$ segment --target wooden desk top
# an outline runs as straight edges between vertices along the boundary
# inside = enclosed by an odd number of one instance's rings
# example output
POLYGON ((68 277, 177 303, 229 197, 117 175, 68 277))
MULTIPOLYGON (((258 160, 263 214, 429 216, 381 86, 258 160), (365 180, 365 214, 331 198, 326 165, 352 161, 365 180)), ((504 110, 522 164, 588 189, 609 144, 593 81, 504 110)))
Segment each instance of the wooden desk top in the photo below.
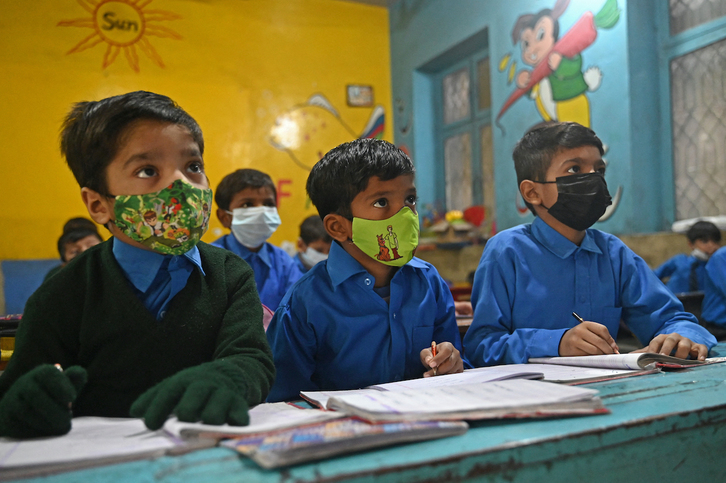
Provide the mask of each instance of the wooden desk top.
MULTIPOLYGON (((359 453, 281 470, 262 470, 251 461, 225 448, 208 449, 181 456, 134 462, 57 475, 41 480, 45 482, 167 481, 188 483, 215 481, 233 482, 324 481, 394 482, 405 481, 654 481, 726 481, 726 468, 721 457, 726 441, 726 363, 599 383, 586 386, 598 389, 611 414, 563 419, 475 422, 466 434, 441 440, 415 443, 359 453)), ((711 356, 726 356, 726 344, 721 344, 712 351, 711 356)))

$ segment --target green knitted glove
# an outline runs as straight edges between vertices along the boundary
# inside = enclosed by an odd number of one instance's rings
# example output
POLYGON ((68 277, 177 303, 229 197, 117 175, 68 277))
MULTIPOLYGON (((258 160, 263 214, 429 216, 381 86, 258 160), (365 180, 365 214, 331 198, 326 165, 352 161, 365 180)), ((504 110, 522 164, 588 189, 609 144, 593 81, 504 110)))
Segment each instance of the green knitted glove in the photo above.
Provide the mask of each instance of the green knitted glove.
POLYGON ((22 376, 15 381, 0 401, 0 436, 16 438, 28 438, 66 434, 71 428, 72 413, 69 408, 87 381, 87 371, 79 366, 73 366, 62 372, 52 365, 46 364, 37 367, 22 376))
POLYGON ((153 430, 161 428, 169 415, 174 414, 180 421, 195 422, 201 421, 206 424, 218 425, 226 423, 241 426, 249 425, 248 404, 233 380, 208 363, 183 370, 159 383, 142 394, 131 406, 130 413, 132 417, 144 418, 146 426, 153 430))

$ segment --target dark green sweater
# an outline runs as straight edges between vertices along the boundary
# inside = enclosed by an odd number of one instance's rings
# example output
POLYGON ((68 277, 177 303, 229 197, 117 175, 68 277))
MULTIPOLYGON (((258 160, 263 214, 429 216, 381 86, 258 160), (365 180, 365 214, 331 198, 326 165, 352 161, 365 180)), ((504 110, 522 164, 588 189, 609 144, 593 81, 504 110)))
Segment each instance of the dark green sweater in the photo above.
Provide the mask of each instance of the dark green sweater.
POLYGON ((39 364, 61 364, 64 368, 78 364, 88 370, 88 382, 74 403, 74 416, 90 415, 128 418, 130 406, 139 395, 162 380, 183 369, 215 360, 212 366, 233 379, 251 406, 264 400, 274 379, 274 363, 263 329, 261 307, 252 270, 243 260, 230 252, 200 242, 198 246, 206 277, 194 269, 185 288, 174 297, 163 320, 157 321, 136 296, 113 255, 110 240, 88 250, 73 260, 61 271, 46 281, 28 300, 17 334, 14 354, 0 380, 0 398, 16 379, 39 364))

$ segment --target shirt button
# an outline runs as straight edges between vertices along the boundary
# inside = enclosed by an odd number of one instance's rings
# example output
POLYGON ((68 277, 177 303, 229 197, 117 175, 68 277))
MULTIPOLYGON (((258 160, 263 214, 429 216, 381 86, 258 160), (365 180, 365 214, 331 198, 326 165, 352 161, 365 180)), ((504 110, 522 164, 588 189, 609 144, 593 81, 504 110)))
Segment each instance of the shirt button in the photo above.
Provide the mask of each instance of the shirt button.
POLYGON ((579 300, 581 303, 585 303, 587 299, 586 296, 580 296, 579 300))
POLYGON ((366 278, 365 280, 365 284, 368 285, 372 284, 371 283, 371 279, 370 278, 366 278))
POLYGON ((393 316, 394 320, 396 318, 396 314, 394 312, 393 316))
POLYGON ((161 318, 165 317, 166 313, 166 311, 163 311, 159 313, 160 318, 161 318))

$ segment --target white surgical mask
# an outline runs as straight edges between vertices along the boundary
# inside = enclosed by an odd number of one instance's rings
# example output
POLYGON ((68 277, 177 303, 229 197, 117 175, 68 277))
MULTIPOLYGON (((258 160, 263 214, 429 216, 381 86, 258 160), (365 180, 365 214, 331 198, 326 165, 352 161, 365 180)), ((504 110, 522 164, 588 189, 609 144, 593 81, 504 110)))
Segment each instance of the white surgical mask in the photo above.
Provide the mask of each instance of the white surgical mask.
POLYGON ((702 261, 706 261, 709 259, 709 255, 705 252, 695 247, 691 253, 691 257, 692 256, 697 259, 702 261))
POLYGON ((305 252, 298 253, 303 264, 308 270, 318 263, 327 259, 328 255, 320 252, 311 247, 308 247, 305 252))
POLYGON ((232 233, 239 242, 239 243, 248 248, 254 249, 263 244, 275 231, 281 223, 280 217, 275 207, 260 206, 262 207, 237 208, 230 212, 226 212, 233 215, 233 220, 231 226, 232 233))

